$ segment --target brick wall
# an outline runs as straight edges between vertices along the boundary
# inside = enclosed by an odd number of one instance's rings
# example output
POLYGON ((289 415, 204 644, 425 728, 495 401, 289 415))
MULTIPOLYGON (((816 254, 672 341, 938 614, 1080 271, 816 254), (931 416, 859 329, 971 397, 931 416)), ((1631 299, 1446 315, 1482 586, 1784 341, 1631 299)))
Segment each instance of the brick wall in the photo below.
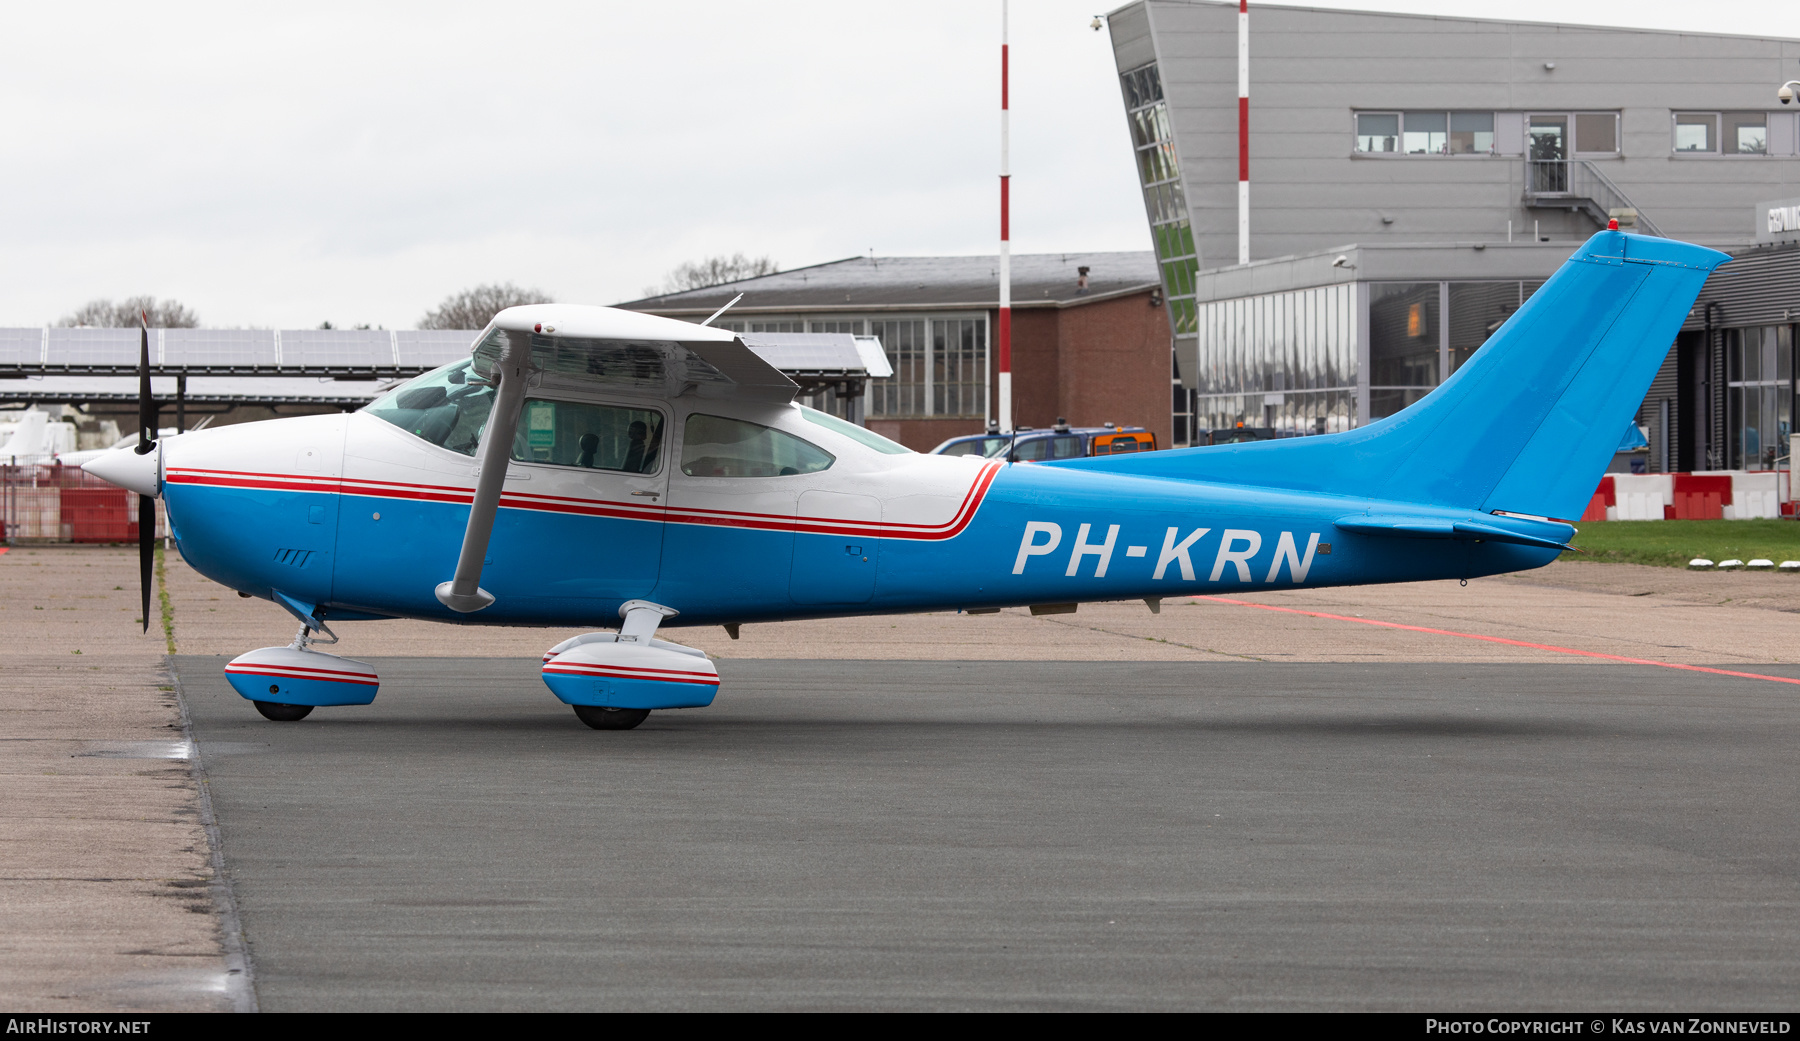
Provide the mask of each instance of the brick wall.
MULTIPOLYGON (((1170 376, 1170 335, 1167 307, 1150 305, 1151 291, 1063 308, 1032 308, 1013 312, 1014 419, 1017 424, 1047 429, 1060 415, 1076 426, 1096 426, 1108 421, 1123 425, 1142 425, 1156 434, 1159 447, 1169 447, 1172 430, 1170 376)), ((927 451, 949 437, 983 432, 982 421, 942 419, 891 420, 871 419, 868 428, 920 451, 927 451)), ((997 370, 990 384, 996 419, 999 415, 997 370)), ((990 329, 997 329, 997 315, 990 313, 990 329)), ((997 341, 992 347, 995 371, 998 358, 997 341)))

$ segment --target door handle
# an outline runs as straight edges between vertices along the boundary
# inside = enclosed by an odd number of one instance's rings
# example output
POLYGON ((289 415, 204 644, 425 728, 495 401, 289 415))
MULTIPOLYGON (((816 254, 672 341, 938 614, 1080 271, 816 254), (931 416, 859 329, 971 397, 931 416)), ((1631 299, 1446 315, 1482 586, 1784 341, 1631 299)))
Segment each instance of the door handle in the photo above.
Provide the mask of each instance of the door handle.
POLYGON ((650 497, 655 498, 660 496, 660 492, 641 490, 630 492, 631 496, 646 497, 650 497))

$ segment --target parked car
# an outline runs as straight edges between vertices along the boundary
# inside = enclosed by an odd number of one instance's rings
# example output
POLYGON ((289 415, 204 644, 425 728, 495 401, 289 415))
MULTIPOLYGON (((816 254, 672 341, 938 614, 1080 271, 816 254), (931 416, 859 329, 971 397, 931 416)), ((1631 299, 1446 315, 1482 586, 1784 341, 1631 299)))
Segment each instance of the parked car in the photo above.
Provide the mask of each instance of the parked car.
POLYGON ((998 432, 997 425, 991 425, 988 433, 951 438, 932 450, 933 454, 958 455, 974 455, 1017 462, 1042 462, 1098 455, 1107 455, 1156 450, 1155 434, 1140 426, 1120 426, 1110 423, 1095 427, 1072 428, 1060 416, 1057 425, 1047 430, 1020 427, 1010 435, 998 432))
POLYGON ((1234 428, 1215 429, 1208 432, 1204 443, 1210 445, 1234 444, 1255 441, 1271 440, 1283 435, 1271 427, 1250 427, 1240 424, 1234 428))

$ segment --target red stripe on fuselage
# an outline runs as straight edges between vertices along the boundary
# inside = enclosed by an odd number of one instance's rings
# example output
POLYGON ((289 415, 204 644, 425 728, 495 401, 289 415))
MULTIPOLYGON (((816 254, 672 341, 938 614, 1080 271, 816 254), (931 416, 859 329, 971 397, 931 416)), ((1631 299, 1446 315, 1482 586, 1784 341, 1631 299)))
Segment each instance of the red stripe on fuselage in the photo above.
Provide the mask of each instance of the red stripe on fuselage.
MULTIPOLYGON (((971 522, 1001 466, 990 461, 977 476, 952 519, 940 524, 866 521, 680 507, 647 505, 520 492, 503 492, 499 506, 512 509, 636 520, 663 520, 674 523, 810 533, 915 540, 941 540, 957 536, 971 522)), ((168 468, 167 481, 172 484, 248 489, 334 493, 367 497, 440 502, 462 505, 472 502, 473 488, 369 480, 353 478, 336 479, 277 474, 178 468, 168 468)))

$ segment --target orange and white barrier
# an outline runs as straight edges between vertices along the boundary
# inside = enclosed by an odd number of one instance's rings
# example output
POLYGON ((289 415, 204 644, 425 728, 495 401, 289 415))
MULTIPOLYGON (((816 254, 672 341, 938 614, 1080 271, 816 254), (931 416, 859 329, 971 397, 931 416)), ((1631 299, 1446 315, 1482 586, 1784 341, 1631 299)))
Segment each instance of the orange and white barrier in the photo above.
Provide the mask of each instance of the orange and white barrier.
POLYGON ((1612 520, 1713 519, 1747 519, 1776 518, 1793 515, 1789 473, 1785 471, 1702 471, 1690 473, 1662 474, 1610 474, 1603 477, 1581 519, 1585 521, 1612 520))

